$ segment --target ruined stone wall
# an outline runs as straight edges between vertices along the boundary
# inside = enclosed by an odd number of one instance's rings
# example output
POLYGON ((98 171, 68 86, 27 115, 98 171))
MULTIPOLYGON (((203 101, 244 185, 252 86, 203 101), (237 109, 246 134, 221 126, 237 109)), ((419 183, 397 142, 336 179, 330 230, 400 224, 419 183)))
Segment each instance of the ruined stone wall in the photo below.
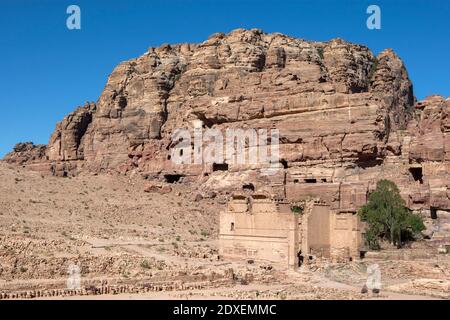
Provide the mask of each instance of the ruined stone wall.
POLYGON ((330 248, 331 244, 330 239, 330 218, 331 214, 329 206, 320 206, 316 205, 312 207, 312 211, 305 220, 306 225, 307 223, 306 229, 302 230, 306 233, 303 238, 307 241, 303 245, 308 249, 305 252, 321 257, 330 257, 330 248))
POLYGON ((364 227, 359 218, 354 212, 342 212, 330 209, 330 206, 323 203, 315 203, 314 200, 308 202, 306 206, 301 218, 301 232, 299 233, 300 247, 304 256, 310 255, 319 258, 330 258, 334 260, 346 261, 359 258, 363 243, 363 237, 364 227))
POLYGON ((254 200, 252 207, 247 210, 242 208, 242 200, 235 201, 231 200, 229 205, 229 209, 220 214, 219 242, 219 253, 222 257, 253 260, 264 260, 279 263, 285 266, 295 266, 297 262, 298 234, 298 216, 290 212, 278 212, 273 202, 260 201, 260 202, 254 200), (239 211, 232 211, 236 209, 239 211))
POLYGON ((293 213, 288 205, 285 210, 280 210, 282 203, 268 199, 255 199, 251 197, 239 196, 230 199, 227 210, 220 213, 219 248, 219 254, 225 258, 265 260, 292 267, 297 266, 299 253, 308 260, 310 256, 316 258, 331 258, 335 260, 346 260, 359 258, 363 242, 362 237, 363 227, 358 216, 351 212, 338 212, 330 209, 330 205, 314 200, 309 200, 304 204, 302 212, 293 213))
POLYGON ((350 257, 354 259, 359 258, 362 247, 364 242, 363 235, 364 228, 358 216, 351 212, 343 213, 334 212, 330 218, 330 235, 331 249, 330 256, 335 259, 350 258, 350 257))

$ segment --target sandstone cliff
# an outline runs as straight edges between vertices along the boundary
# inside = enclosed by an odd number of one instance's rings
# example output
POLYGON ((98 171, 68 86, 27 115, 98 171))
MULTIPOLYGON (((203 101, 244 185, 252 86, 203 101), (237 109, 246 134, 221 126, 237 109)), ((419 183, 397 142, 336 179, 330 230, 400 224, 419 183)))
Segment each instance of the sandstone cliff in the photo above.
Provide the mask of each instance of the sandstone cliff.
MULTIPOLYGON (((31 168, 63 176, 83 171, 91 172, 114 171, 124 173, 139 172, 150 178, 191 181, 204 190, 231 191, 247 186, 246 190, 268 190, 272 194, 294 200, 318 194, 338 210, 354 210, 366 201, 367 195, 379 177, 388 177, 399 184, 409 205, 417 210, 450 209, 449 173, 450 147, 449 101, 436 95, 416 104, 411 83, 402 61, 391 49, 385 50, 375 57, 367 47, 336 39, 326 42, 311 42, 277 33, 267 34, 259 30, 238 29, 227 34, 217 33, 201 44, 164 45, 158 48, 151 48, 141 57, 121 63, 111 74, 98 101, 79 108, 58 124, 45 150, 39 147, 38 156, 25 156, 21 147, 5 157, 5 161, 25 164, 31 168), (230 166, 223 171, 202 165, 174 166, 169 157, 174 144, 170 135, 178 128, 192 128, 192 120, 201 120, 205 128, 276 128, 280 129, 281 153, 283 168, 279 173, 269 178, 261 176, 257 169, 243 166, 230 166)), ((35 147, 29 151, 36 154, 35 147)))

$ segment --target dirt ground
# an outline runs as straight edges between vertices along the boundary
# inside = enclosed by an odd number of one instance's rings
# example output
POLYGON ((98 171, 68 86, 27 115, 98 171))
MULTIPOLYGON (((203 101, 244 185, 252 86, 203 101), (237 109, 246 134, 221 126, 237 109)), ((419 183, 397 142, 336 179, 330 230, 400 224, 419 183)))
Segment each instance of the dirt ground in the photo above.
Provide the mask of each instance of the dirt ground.
POLYGON ((73 299, 379 299, 450 299, 450 258, 448 254, 438 254, 436 249, 423 242, 416 243, 409 249, 387 249, 377 253, 369 253, 365 259, 342 264, 318 261, 297 270, 286 270, 281 266, 260 262, 218 260, 217 234, 219 213, 225 202, 219 198, 195 200, 195 193, 191 186, 178 183, 170 185, 172 192, 164 194, 143 192, 148 181, 138 176, 94 175, 60 178, 46 176, 0 162, 0 298, 73 299), (361 294, 361 289, 367 278, 366 268, 375 262, 379 265, 382 277, 382 288, 379 295, 361 294), (79 268, 81 289, 70 287, 73 268, 79 268))

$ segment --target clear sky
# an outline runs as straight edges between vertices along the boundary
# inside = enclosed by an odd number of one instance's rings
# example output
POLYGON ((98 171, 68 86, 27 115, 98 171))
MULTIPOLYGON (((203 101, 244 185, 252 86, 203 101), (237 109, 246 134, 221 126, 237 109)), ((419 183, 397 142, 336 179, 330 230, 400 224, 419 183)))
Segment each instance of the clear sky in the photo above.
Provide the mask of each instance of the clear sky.
POLYGON ((309 40, 324 41, 337 37, 368 46, 376 54, 385 48, 393 48, 404 61, 414 85, 415 94, 419 100, 435 92, 450 97, 450 0, 373 0, 369 1, 361 0, 328 1, 324 0, 266 1, 230 0, 226 1, 76 0, 0 0, 0 109, 0 157, 9 152, 16 142, 31 141, 38 143, 47 143, 56 123, 77 106, 87 101, 96 101, 101 92, 109 74, 118 63, 142 55, 149 47, 167 43, 201 42, 214 32, 228 32, 237 28, 259 28, 267 32, 279 32, 309 40), (381 9, 381 30, 369 30, 366 26, 367 17, 366 10, 369 4, 377 4, 381 9), (67 6, 75 4, 81 8, 81 30, 68 30, 66 26, 67 6))

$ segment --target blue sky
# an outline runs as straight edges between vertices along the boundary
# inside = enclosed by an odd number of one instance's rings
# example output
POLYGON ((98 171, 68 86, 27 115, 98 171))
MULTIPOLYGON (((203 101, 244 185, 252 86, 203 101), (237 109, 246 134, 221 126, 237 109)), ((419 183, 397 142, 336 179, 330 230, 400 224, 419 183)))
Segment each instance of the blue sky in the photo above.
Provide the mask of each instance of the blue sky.
POLYGON ((420 99, 435 92, 450 97, 450 36, 450 0, 413 0, 367 1, 363 0, 329 1, 322 0, 270 1, 218 1, 70 0, 0 0, 0 91, 0 157, 9 152, 15 143, 21 141, 32 141, 36 143, 47 143, 56 123, 77 106, 87 101, 96 101, 104 86, 108 75, 119 62, 141 55, 150 47, 166 43, 201 42, 214 32, 227 32, 237 28, 259 28, 267 32, 279 32, 309 40, 325 41, 337 37, 353 42, 367 45, 376 54, 385 48, 393 48, 404 61, 414 85, 415 95, 420 99), (382 30, 370 30, 366 28, 366 9, 372 3, 381 7, 382 30), (74 3, 81 8, 81 30, 68 30, 66 26, 66 8, 74 3))

